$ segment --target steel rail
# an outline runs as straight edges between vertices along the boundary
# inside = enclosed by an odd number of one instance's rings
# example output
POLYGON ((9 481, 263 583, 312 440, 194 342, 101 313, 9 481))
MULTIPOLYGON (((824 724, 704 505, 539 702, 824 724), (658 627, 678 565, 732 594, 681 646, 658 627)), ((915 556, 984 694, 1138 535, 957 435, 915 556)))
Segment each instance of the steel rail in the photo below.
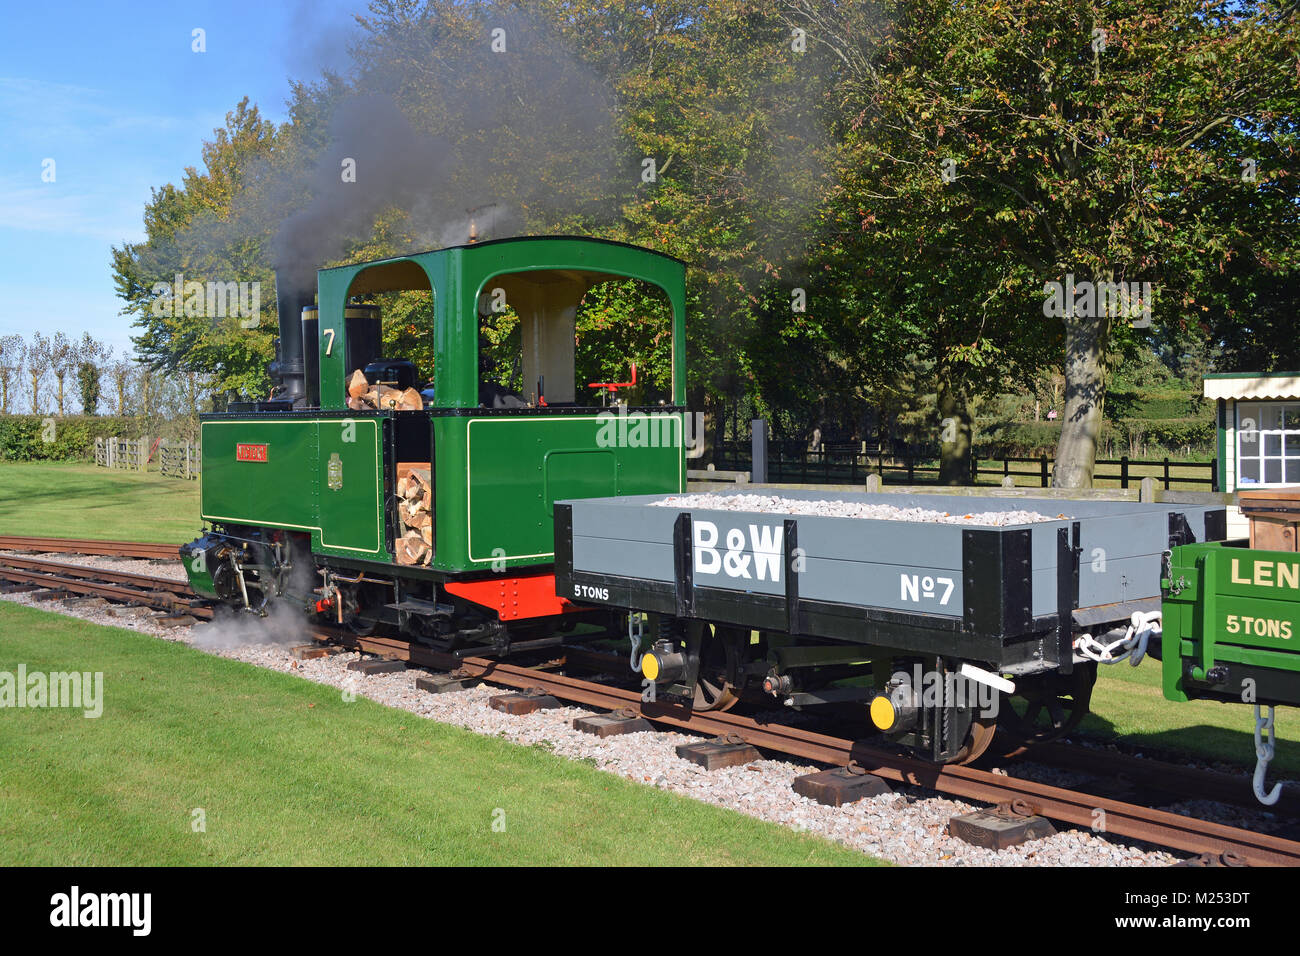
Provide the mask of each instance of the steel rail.
MULTIPOLYGON (((1071 744, 1055 742, 1036 744, 1017 756, 1029 761, 1106 777, 1116 777, 1138 789, 1147 789, 1188 799, 1203 799, 1255 809, 1260 806, 1253 793, 1249 771, 1236 775, 1202 768, 1185 766, 1158 759, 1071 744)), ((1300 817, 1300 788, 1286 786, 1279 801, 1270 811, 1300 817)))
POLYGON ((145 605, 164 611, 182 611, 196 618, 210 620, 213 615, 213 609, 196 605, 193 600, 168 588, 177 582, 138 576, 142 580, 134 586, 92 581, 83 576, 75 576, 5 566, 6 558, 0 555, 0 579, 33 585, 54 590, 66 591, 73 594, 102 597, 114 601, 127 604, 145 605), (143 590, 152 585, 153 589, 143 590))
POLYGON ((179 559, 178 546, 167 544, 107 540, 50 538, 33 536, 0 535, 0 550, 30 550, 45 553, 71 553, 151 559, 179 559))
POLYGON ((0 567, 37 571, 45 571, 63 576, 99 580, 104 582, 149 588, 155 590, 164 590, 193 599, 193 592, 188 582, 134 573, 61 562, 6 555, 0 555, 0 567))
POLYGON ((963 766, 943 766, 875 749, 858 742, 728 713, 695 713, 685 707, 642 702, 640 693, 481 658, 462 659, 396 639, 319 630, 314 633, 317 640, 348 645, 366 651, 443 670, 456 670, 495 684, 520 689, 537 688, 562 699, 587 706, 612 710, 629 707, 651 721, 706 735, 735 735, 756 747, 822 763, 846 766, 853 763, 876 776, 974 801, 995 804, 1007 803, 1061 822, 1194 854, 1231 855, 1250 865, 1300 866, 1300 843, 1273 836, 963 766))

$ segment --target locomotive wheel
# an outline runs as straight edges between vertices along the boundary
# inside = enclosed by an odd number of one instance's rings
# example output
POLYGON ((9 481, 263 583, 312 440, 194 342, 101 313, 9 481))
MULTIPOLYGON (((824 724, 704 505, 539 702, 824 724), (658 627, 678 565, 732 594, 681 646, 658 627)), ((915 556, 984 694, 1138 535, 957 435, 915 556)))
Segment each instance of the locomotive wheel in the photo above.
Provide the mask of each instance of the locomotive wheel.
POLYGON ((738 702, 745 678, 742 639, 748 639, 748 632, 735 628, 716 626, 703 622, 691 622, 687 634, 687 653, 698 653, 700 662, 699 670, 693 693, 693 709, 704 712, 729 710, 738 702))
POLYGON ((344 626, 352 633, 358 636, 370 636, 377 630, 378 622, 360 618, 359 611, 364 607, 371 606, 382 601, 382 595, 375 586, 363 583, 347 589, 344 593, 344 626))
POLYGON ((967 735, 966 742, 949 763, 956 765, 968 764, 976 760, 984 754, 994 739, 998 728, 998 719, 994 717, 986 717, 976 714, 973 719, 967 735))
POLYGON ((373 621, 364 621, 356 616, 345 620, 345 627, 353 634, 357 636, 370 636, 374 634, 377 629, 377 623, 373 621))
POLYGON ((1032 745, 1059 739, 1077 728, 1089 709, 1090 700, 1097 673, 1095 662, 1075 663, 1071 675, 1050 673, 1037 678, 1017 682, 1016 694, 1002 696, 998 725, 1008 738, 1009 748, 1005 756, 1016 756, 1032 745))

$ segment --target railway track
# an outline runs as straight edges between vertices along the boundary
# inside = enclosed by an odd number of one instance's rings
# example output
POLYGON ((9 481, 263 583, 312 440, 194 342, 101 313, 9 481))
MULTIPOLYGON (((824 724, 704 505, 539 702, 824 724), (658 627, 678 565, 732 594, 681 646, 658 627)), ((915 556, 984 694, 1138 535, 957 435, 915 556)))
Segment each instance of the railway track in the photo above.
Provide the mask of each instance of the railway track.
MULTIPOLYGON (((457 671, 496 685, 521 690, 538 689, 569 702, 601 710, 618 711, 629 708, 655 723, 697 734, 742 740, 762 750, 825 764, 858 767, 888 781, 920 787, 974 802, 1007 805, 1080 828, 1098 827, 1109 835, 1134 839, 1180 851, 1257 865, 1300 865, 1300 842, 965 766, 938 766, 849 739, 722 712, 696 713, 680 705, 643 702, 636 690, 614 687, 532 667, 481 658, 460 658, 393 637, 356 635, 343 629, 314 629, 314 639, 438 670, 457 671)), ((165 578, 12 555, 0 555, 0 580, 188 614, 200 620, 213 618, 213 609, 196 600, 186 583, 165 578)), ((1112 778, 1121 773, 1162 791, 1241 804, 1241 778, 1118 754, 1050 744, 1043 752, 1047 761, 1112 778)), ((0 547, 71 552, 79 542, 47 539, 0 537, 0 547)), ((155 546, 118 542, 86 542, 94 553, 152 558, 155 546)), ((593 666, 622 659, 586 651, 573 651, 574 662, 593 666)), ((1294 810, 1298 801, 1288 793, 1286 808, 1294 810)))
POLYGON ((169 613, 183 612, 197 620, 211 620, 214 612, 206 603, 197 599, 187 583, 166 578, 11 555, 0 555, 0 581, 7 582, 10 588, 25 586, 73 596, 99 597, 117 603, 146 607, 169 613))
MULTIPOLYGON (((1254 809, 1259 806, 1245 776, 1172 763, 1166 760, 1143 757, 1071 743, 1039 743, 1024 753, 1026 759, 1060 768, 1114 779, 1118 789, 1129 789, 1173 795, 1185 799, 1202 799, 1254 809)), ((1300 818, 1300 788, 1286 787, 1271 811, 1300 818)))
POLYGON ((109 540, 49 538, 32 536, 0 535, 0 550, 31 551, 42 553, 66 553, 164 560, 168 559, 179 560, 177 547, 173 545, 109 540))

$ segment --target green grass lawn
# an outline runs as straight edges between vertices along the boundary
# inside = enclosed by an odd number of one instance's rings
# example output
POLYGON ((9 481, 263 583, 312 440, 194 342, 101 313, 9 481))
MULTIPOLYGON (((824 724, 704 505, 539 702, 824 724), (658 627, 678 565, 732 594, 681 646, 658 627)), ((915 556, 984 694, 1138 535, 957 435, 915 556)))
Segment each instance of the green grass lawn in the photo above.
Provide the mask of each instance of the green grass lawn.
POLYGON ((859 865, 876 862, 848 848, 604 773, 585 763, 461 730, 359 698, 348 704, 338 690, 120 629, 104 627, 0 602, 0 671, 102 670, 104 676, 103 716, 87 720, 80 710, 0 708, 0 863, 34 865, 342 864, 859 865), (194 832, 194 810, 203 809, 207 831, 194 832))
POLYGON ((0 462, 0 534, 35 535, 54 537, 117 539, 181 544, 194 538, 200 526, 197 481, 165 478, 158 474, 111 470, 91 465, 42 462, 0 462))
MULTIPOLYGON (((1136 669, 1127 663, 1101 667, 1092 700, 1091 712, 1083 721, 1080 732, 1105 739, 1122 738, 1126 743, 1176 753, 1193 753, 1242 766, 1243 771, 1252 771, 1255 763, 1253 707, 1245 704, 1230 704, 1211 701, 1170 702, 1163 697, 1160 681, 1160 662, 1148 658, 1136 669)), ((1300 717, 1293 708, 1277 708, 1275 719, 1277 746, 1275 759, 1270 765, 1270 780, 1277 775, 1300 777, 1300 717)))

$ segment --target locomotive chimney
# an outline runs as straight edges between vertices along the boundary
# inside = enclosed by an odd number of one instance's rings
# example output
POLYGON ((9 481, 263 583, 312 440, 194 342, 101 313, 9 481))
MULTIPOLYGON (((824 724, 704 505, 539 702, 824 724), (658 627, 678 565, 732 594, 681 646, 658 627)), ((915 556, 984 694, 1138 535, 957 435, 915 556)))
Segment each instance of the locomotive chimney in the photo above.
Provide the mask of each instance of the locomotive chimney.
POLYGON ((315 277, 310 270, 282 266, 276 270, 276 288, 279 340, 276 362, 270 371, 282 383, 277 399, 289 401, 294 407, 301 404, 306 396, 302 311, 304 307, 315 305, 315 277))

